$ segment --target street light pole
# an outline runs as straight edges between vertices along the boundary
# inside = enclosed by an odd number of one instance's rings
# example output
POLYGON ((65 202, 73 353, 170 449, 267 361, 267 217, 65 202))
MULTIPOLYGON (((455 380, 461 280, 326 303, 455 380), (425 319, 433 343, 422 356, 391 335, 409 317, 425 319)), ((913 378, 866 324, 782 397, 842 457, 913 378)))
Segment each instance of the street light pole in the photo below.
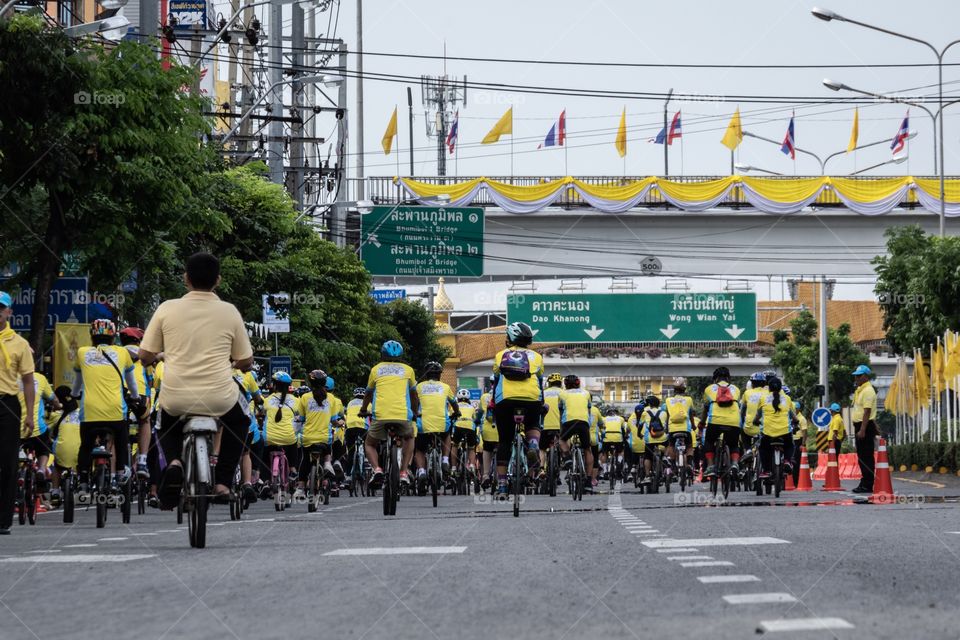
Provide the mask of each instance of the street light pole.
MULTIPOLYGON (((814 158, 818 163, 820 165, 821 175, 824 175, 824 161, 816 154, 807 150, 794 146, 796 152, 808 155, 814 158)), ((768 138, 743 130, 742 132, 743 136, 750 137, 768 142, 780 146, 782 143, 772 139, 768 138)))

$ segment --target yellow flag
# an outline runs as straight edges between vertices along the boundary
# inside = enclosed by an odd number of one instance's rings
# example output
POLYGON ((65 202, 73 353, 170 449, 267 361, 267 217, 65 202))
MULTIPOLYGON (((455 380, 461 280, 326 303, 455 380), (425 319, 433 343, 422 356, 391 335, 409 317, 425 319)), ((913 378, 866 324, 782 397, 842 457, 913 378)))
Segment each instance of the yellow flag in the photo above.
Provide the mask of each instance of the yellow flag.
POLYGON ((934 389, 938 395, 945 389, 944 378, 944 355, 939 339, 931 355, 932 362, 934 389))
POLYGON ((77 359, 77 353, 80 347, 92 345, 89 330, 90 325, 81 323, 68 323, 56 322, 55 327, 54 350, 54 377, 50 382, 53 387, 64 385, 72 387, 76 376, 73 367, 78 366, 77 359))
POLYGON ((929 396, 930 384, 929 373, 924 364, 922 353, 918 348, 915 353, 915 363, 914 388, 918 407, 923 407, 929 405, 929 396))
POLYGON ((848 153, 852 151, 857 147, 859 130, 858 121, 858 108, 855 108, 855 112, 853 122, 850 139, 847 149, 848 153))
POLYGON ((394 137, 397 135, 397 110, 396 106, 394 110, 382 139, 382 145, 385 155, 389 155, 391 151, 394 137))
POLYGON ((944 368, 944 376, 948 385, 960 374, 960 339, 948 329, 945 335, 946 362, 944 368))
POLYGON ((618 153, 621 158, 626 156, 627 150, 626 120, 625 111, 625 107, 623 108, 615 141, 615 146, 618 153))
POLYGON ((512 108, 511 106, 482 140, 481 144, 489 144, 498 142, 501 136, 507 134, 513 135, 512 126, 512 108))
POLYGON ((737 108, 729 123, 721 142, 721 143, 732 151, 739 145, 743 138, 740 114, 739 113, 739 108, 737 108))
POLYGON ((884 409, 889 412, 895 415, 898 415, 899 373, 899 363, 898 368, 890 383, 884 402, 884 409))

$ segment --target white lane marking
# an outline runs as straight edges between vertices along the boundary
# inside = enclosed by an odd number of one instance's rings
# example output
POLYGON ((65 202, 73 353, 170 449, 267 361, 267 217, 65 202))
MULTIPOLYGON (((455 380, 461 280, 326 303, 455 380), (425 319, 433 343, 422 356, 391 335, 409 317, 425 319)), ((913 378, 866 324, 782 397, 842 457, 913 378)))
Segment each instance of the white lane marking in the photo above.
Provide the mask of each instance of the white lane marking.
POLYGON ((723 566, 734 566, 734 563, 729 561, 695 561, 693 562, 681 562, 679 566, 687 568, 700 567, 723 566))
POLYGON ((703 555, 680 555, 678 556, 667 556, 667 559, 677 561, 707 560, 711 560, 715 559, 711 556, 703 555))
POLYGON ((729 583, 758 582, 761 580, 756 576, 747 574, 741 575, 737 575, 717 575, 699 576, 697 579, 702 583, 706 584, 729 583))
POLYGON ((402 555, 441 554, 462 553, 466 550, 467 546, 454 546, 450 547, 404 547, 382 548, 353 548, 339 549, 324 553, 323 556, 353 556, 376 555, 402 555))
POLYGON ((667 537, 667 534, 659 533, 653 533, 653 534, 648 537, 650 537, 654 538, 659 537, 667 537))
POLYGON ((97 540, 99 541, 124 541, 129 539, 126 537, 104 537, 106 538, 101 538, 97 540))
POLYGON ((46 549, 42 550, 34 550, 26 552, 28 553, 35 553, 39 554, 54 553, 59 553, 63 550, 59 549, 46 549))
POLYGON ((644 542, 643 544, 652 548, 681 547, 693 546, 697 547, 712 546, 738 546, 772 544, 789 544, 790 542, 786 540, 770 537, 764 537, 719 538, 685 539, 672 539, 644 542))
POLYGON ((276 518, 262 518, 258 519, 251 520, 248 522, 274 522, 276 518))
POLYGON ((79 544, 64 545, 64 548, 86 548, 95 547, 98 545, 94 543, 82 543, 79 544))
POLYGON ((656 552, 661 553, 675 553, 692 552, 696 552, 699 550, 695 548, 667 548, 665 549, 656 549, 656 552))
POLYGON ((945 533, 954 534, 956 534, 960 535, 960 531, 949 531, 945 533))
POLYGON ((158 535, 157 533, 149 532, 145 533, 134 533, 130 535, 134 536, 138 536, 136 537, 145 536, 154 536, 158 535))
POLYGON ((780 603, 788 603, 798 601, 795 597, 788 593, 778 592, 770 593, 754 593, 727 595, 722 596, 723 600, 730 604, 757 604, 780 603))
POLYGON ((0 563, 22 563, 26 562, 59 563, 86 563, 119 562, 141 560, 155 557, 155 554, 138 554, 116 555, 92 554, 94 555, 70 555, 52 556, 20 557, 6 558, 0 559, 0 563))
POLYGON ((159 530, 155 533, 161 534, 159 533, 177 533, 181 530, 177 529, 172 529, 168 530, 159 530))
POLYGON ((768 632, 791 631, 823 630, 838 629, 851 629, 856 627, 842 618, 800 618, 798 619, 786 619, 767 621, 761 621, 760 625, 763 630, 768 632))

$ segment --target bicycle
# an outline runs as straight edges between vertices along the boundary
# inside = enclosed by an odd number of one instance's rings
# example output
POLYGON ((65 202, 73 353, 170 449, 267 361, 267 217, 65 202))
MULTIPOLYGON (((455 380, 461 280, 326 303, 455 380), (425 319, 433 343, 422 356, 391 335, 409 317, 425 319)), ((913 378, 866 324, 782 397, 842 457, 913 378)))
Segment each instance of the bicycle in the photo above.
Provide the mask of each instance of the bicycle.
POLYGON ((684 492, 687 486, 692 485, 693 480, 691 469, 687 466, 686 449, 686 441, 685 434, 680 433, 671 435, 672 445, 676 453, 676 461, 678 481, 680 491, 684 492))
POLYGON ((387 426, 387 437, 381 451, 386 453, 380 458, 383 462, 384 481, 383 488, 383 516, 395 516, 400 493, 400 483, 399 478, 401 462, 400 458, 401 450, 397 442, 399 425, 391 424, 387 426))
POLYGON ((307 450, 311 463, 307 481, 307 506, 310 513, 316 512, 320 504, 329 505, 331 491, 330 486, 331 479, 323 468, 322 458, 327 449, 322 445, 310 445, 307 450))
POLYGON ((508 477, 513 498, 513 517, 519 517, 520 510, 521 494, 524 490, 525 480, 528 474, 528 470, 524 437, 525 431, 524 415, 522 409, 517 409, 514 414, 515 432, 508 469, 508 477))
POLYGON ((274 505, 276 511, 284 511, 289 504, 289 501, 286 495, 287 484, 289 475, 289 463, 283 450, 279 449, 271 452, 271 471, 270 486, 274 496, 274 505))
POLYGON ((35 525, 38 508, 40 501, 39 493, 36 489, 36 477, 39 470, 34 452, 21 450, 19 456, 19 467, 17 481, 16 505, 18 512, 18 520, 20 525, 24 525, 29 521, 29 525, 35 525))
POLYGON ((724 439, 724 433, 721 432, 715 444, 715 462, 716 460, 715 474, 710 480, 710 489, 715 499, 719 490, 725 500, 728 497, 731 483, 730 474, 730 450, 724 439))
MULTIPOLYGON (((182 511, 188 514, 188 534, 191 546, 197 548, 204 548, 206 544, 207 515, 213 486, 213 477, 210 460, 210 452, 213 439, 218 430, 218 425, 215 418, 207 416, 186 416, 183 430, 184 438, 181 461, 184 466, 184 479, 181 497, 182 511)), ((231 496, 231 500, 236 500, 236 496, 231 496)))
POLYGON ((74 519, 76 500, 77 476, 72 470, 68 469, 62 473, 60 482, 62 498, 63 518, 64 525, 73 523, 74 519))
POLYGON ((351 471, 350 488, 349 493, 351 497, 373 495, 372 491, 369 487, 369 482, 371 471, 368 467, 362 439, 358 437, 358 441, 354 445, 354 452, 352 462, 351 471))
POLYGON ((540 492, 555 497, 557 496, 556 486, 559 473, 559 456, 555 440, 546 451, 546 467, 545 474, 540 492))
POLYGON ((783 491, 785 486, 785 461, 783 457, 783 443, 779 441, 771 442, 772 452, 772 468, 770 477, 766 482, 766 494, 770 494, 772 485, 774 497, 779 498, 781 491, 783 491))
POLYGON ((104 528, 106 524, 108 504, 112 490, 110 480, 110 461, 113 455, 102 445, 94 448, 91 455, 94 469, 94 477, 89 498, 90 503, 95 504, 96 516, 96 528, 104 528))
POLYGON ((246 507, 246 503, 243 494, 243 486, 239 464, 235 472, 231 487, 231 493, 238 498, 230 501, 230 517, 231 521, 240 520, 246 507))
POLYGON ((613 443, 610 448, 608 454, 609 466, 608 464, 610 487, 610 492, 613 493, 615 489, 617 479, 621 477, 623 470, 622 449, 616 445, 620 443, 613 443))
POLYGON ((575 436, 571 440, 571 455, 572 465, 567 480, 570 493, 574 501, 582 501, 584 486, 587 477, 585 468, 583 452, 579 441, 579 437, 575 436))
POLYGON ((427 482, 431 492, 432 502, 434 508, 438 507, 438 495, 443 482, 441 461, 441 450, 438 444, 438 437, 434 434, 430 439, 426 456, 427 468, 427 482))
POLYGON ((647 449, 652 451, 651 471, 649 475, 649 493, 659 493, 659 489, 661 482, 664 486, 665 492, 669 494, 669 481, 665 473, 664 467, 663 452, 662 445, 657 443, 647 443, 647 449))

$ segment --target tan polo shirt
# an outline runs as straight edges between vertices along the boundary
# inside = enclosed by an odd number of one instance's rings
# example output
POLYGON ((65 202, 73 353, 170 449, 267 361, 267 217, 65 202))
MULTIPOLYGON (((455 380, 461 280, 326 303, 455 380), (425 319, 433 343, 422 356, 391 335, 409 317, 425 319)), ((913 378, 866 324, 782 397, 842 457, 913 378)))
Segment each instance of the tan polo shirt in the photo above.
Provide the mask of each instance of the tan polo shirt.
POLYGON ((34 373, 34 363, 28 342, 17 334, 13 332, 5 332, 6 338, 0 338, 3 342, 3 347, 11 359, 9 365, 1 350, 0 353, 0 395, 16 396, 20 391, 19 383, 22 376, 34 373))
POLYGON ((163 410, 177 417, 184 414, 219 416, 229 411, 238 401, 240 391, 232 377, 231 361, 252 357, 252 348, 240 313, 232 304, 222 301, 215 293, 192 291, 180 298, 166 301, 159 306, 150 321, 141 344, 142 349, 155 353, 164 352, 162 395, 163 410))

